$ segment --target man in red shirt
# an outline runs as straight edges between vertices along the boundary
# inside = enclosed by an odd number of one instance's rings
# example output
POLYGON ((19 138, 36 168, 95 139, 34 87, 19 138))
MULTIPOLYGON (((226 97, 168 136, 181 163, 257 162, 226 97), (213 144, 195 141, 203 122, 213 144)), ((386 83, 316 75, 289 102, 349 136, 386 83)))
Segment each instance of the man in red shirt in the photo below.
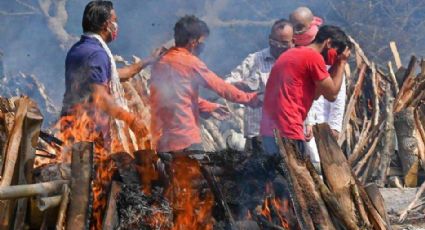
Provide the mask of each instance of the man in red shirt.
POLYGON ((266 153, 270 155, 275 155, 279 152, 276 143, 275 145, 273 130, 277 129, 282 137, 296 141, 299 148, 300 152, 304 152, 303 143, 305 139, 303 128, 303 123, 311 106, 314 99, 321 95, 331 102, 335 100, 342 84, 342 76, 345 65, 350 54, 348 46, 349 40, 347 36, 342 30, 335 26, 324 26, 319 29, 314 41, 310 45, 297 47, 289 50, 281 55, 272 69, 269 79, 266 86, 260 132, 263 137, 263 143, 266 153), (328 72, 322 54, 326 53, 330 48, 335 48, 338 52, 339 56, 336 62, 328 72))

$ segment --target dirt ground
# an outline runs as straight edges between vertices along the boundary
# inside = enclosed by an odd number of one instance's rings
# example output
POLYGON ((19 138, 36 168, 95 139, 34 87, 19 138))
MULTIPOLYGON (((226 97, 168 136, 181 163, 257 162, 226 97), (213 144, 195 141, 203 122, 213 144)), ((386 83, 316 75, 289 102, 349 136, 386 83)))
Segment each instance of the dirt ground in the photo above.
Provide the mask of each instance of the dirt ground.
POLYGON ((402 189, 396 188, 384 188, 380 190, 385 202, 386 207, 391 221, 393 230, 425 230, 425 218, 421 218, 419 219, 409 215, 407 219, 402 223, 398 223, 399 213, 403 211, 415 197, 415 195, 419 188, 406 188, 402 189))

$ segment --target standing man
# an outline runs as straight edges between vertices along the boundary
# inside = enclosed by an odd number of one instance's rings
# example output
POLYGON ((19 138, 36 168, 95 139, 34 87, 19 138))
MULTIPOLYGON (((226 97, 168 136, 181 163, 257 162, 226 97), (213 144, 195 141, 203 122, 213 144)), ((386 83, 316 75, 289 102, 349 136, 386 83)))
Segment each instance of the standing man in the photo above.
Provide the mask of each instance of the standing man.
MULTIPOLYGON (((240 89, 247 92, 256 92, 263 93, 272 67, 279 56, 288 49, 293 47, 293 29, 291 24, 286 19, 281 19, 274 22, 269 35, 269 47, 254 53, 249 54, 247 58, 228 75, 225 81, 234 85, 240 89)), ((261 114, 261 108, 256 108, 246 107, 244 113, 244 135, 246 139, 245 146, 245 151, 252 152, 258 152, 261 148, 260 128, 261 114)))
MULTIPOLYGON (((345 79, 345 75, 343 75, 343 79, 341 89, 338 94, 337 99, 333 102, 328 101, 322 96, 315 100, 311 108, 305 121, 306 151, 310 156, 313 163, 318 169, 320 165, 320 160, 315 140, 313 135, 312 126, 316 124, 324 123, 328 123, 331 129, 332 134, 337 140, 340 132, 345 109, 346 92, 345 79)), ((313 15, 312 11, 306 7, 299 7, 290 14, 290 21, 294 24, 296 29, 294 39, 297 46, 304 46, 310 44, 313 40, 318 32, 318 28, 323 22, 323 20, 313 15)), ((330 68, 335 62, 337 54, 336 49, 330 49, 323 54, 327 68, 330 68)))
POLYGON ((119 76, 123 79, 128 79, 136 74, 143 68, 153 60, 138 62, 118 70, 107 44, 116 39, 118 31, 117 17, 111 1, 93 1, 88 3, 84 11, 82 25, 84 34, 81 37, 80 41, 73 45, 67 54, 65 66, 65 91, 61 113, 62 129, 70 134, 69 139, 77 139, 73 141, 93 141, 108 150, 111 148, 110 125, 111 119, 118 119, 127 123, 134 132, 141 134, 147 131, 141 120, 117 104, 116 95, 116 85, 112 80, 119 81, 119 76), (87 121, 88 130, 74 130, 79 126, 83 125, 87 121), (83 116, 87 117, 90 121, 83 120, 83 116))
POLYGON ((267 154, 272 155, 278 154, 278 149, 274 139, 273 129, 277 129, 283 137, 295 141, 300 151, 304 152, 304 144, 305 138, 303 126, 305 119, 314 99, 322 94, 326 100, 335 101, 342 84, 342 76, 346 62, 350 54, 348 37, 342 30, 334 26, 323 26, 319 30, 313 42, 307 46, 300 46, 287 51, 281 55, 272 69, 266 88, 260 132, 263 137, 263 145, 267 154), (328 72, 326 66, 322 53, 326 53, 330 48, 335 48, 339 54, 336 62, 328 72))
POLYGON ((175 46, 166 52, 153 67, 150 88, 151 111, 153 144, 164 162, 172 184, 168 189, 167 195, 172 201, 174 210, 180 210, 174 219, 175 227, 179 229, 206 229, 205 223, 210 217, 213 202, 209 199, 210 195, 205 196, 204 200, 200 201, 199 191, 193 188, 192 182, 201 178, 199 162, 192 158, 193 150, 202 150, 201 135, 199 120, 200 112, 224 112, 223 107, 199 98, 199 88, 204 87, 210 89, 219 95, 231 101, 256 106, 261 105, 256 93, 245 93, 230 84, 226 83, 209 69, 198 57, 205 45, 205 40, 209 34, 209 29, 206 23, 194 16, 184 16, 175 24, 174 31, 175 46))

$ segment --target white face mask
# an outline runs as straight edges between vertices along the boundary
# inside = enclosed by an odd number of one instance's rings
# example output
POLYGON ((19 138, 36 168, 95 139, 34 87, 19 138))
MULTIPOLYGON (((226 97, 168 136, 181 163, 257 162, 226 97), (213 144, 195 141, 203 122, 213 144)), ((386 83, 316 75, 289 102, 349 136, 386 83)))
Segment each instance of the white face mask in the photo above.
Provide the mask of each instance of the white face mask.
POLYGON ((112 29, 108 27, 108 31, 110 32, 112 41, 113 41, 117 38, 118 32, 118 24, 116 22, 112 22, 113 28, 114 29, 112 29))

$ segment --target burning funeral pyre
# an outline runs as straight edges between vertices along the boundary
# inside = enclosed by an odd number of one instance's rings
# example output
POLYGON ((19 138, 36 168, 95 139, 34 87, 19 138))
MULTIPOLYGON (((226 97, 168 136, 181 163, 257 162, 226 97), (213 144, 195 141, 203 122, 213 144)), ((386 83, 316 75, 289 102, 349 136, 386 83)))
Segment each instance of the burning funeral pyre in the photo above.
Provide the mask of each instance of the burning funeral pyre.
MULTIPOLYGON (((63 117, 51 131, 41 131, 43 117, 36 102, 25 96, 0 99, 0 148, 1 152, 0 179, 0 229, 47 228, 70 229, 293 229, 390 229, 395 217, 408 220, 411 215, 423 215, 422 189, 418 191, 418 197, 401 213, 389 216, 378 188, 394 186, 415 186, 423 180, 425 134, 422 121, 425 117, 423 102, 424 62, 412 57, 408 69, 398 65, 395 72, 389 64, 388 74, 366 58, 356 43, 355 54, 356 59, 346 70, 348 82, 347 89, 350 96, 346 104, 343 134, 339 140, 333 139, 326 124, 317 125, 314 129, 321 161, 320 169, 314 166, 307 157, 300 155, 292 142, 288 140, 279 141, 280 155, 274 159, 266 158, 261 152, 242 152, 229 149, 195 153, 188 158, 157 153, 150 148, 150 134, 131 134, 127 127, 125 144, 115 136, 110 150, 94 142, 97 133, 93 131, 93 117, 85 113, 77 119, 71 116, 63 117), (73 123, 72 129, 64 129, 64 124, 73 123), (397 149, 394 143, 394 135, 398 142, 397 149)), ((149 70, 144 70, 135 78, 123 85, 130 110, 144 117, 146 124, 150 123, 147 81, 149 77, 149 70)), ((227 145, 217 121, 207 120, 202 123, 205 141, 213 147, 227 145)), ((237 108, 233 108, 233 127, 239 127, 241 118, 237 108)))

